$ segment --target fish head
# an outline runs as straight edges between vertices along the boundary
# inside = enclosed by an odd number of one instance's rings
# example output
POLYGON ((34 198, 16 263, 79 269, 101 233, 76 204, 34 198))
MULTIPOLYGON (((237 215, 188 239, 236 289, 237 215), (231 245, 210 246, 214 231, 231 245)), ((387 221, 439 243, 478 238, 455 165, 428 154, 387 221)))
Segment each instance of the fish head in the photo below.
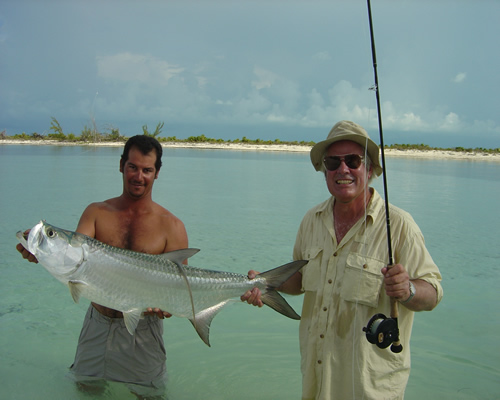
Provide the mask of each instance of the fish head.
POLYGON ((68 277, 72 275, 84 261, 85 255, 83 235, 55 227, 43 221, 41 221, 31 229, 27 241, 28 249, 47 270, 56 278, 65 283, 68 281, 68 277))

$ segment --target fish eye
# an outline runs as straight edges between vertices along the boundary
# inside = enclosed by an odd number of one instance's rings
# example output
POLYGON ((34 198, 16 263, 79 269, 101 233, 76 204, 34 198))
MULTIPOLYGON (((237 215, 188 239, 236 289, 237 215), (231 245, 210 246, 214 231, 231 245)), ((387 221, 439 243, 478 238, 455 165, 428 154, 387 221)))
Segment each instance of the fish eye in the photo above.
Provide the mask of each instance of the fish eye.
POLYGON ((48 228, 46 231, 47 236, 50 238, 54 238, 56 235, 56 231, 51 228, 48 228))

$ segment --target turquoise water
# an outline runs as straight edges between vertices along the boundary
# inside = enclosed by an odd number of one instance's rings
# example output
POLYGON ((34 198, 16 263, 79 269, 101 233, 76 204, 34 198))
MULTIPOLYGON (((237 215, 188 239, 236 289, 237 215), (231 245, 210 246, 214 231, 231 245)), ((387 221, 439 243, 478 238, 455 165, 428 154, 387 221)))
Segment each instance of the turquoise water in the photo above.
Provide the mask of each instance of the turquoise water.
MULTIPOLYGON (((498 290, 500 283, 499 211, 497 205, 500 198, 500 164, 485 162, 387 158, 390 201, 411 213, 423 231, 429 249, 444 276, 444 300, 434 311, 416 315, 412 338, 412 370, 405 399, 497 399, 500 395, 500 314, 498 290)), ((121 148, 0 145, 0 227, 0 399, 70 399, 79 397, 71 382, 65 377, 72 362, 81 324, 88 301, 74 304, 67 290, 41 267, 23 261, 15 249, 17 231, 31 227, 41 219, 63 228, 74 229, 86 204, 121 194, 121 177, 118 169, 121 148)), ((176 149, 165 149, 164 164, 154 188, 154 199, 182 219, 188 231, 191 246, 202 249, 189 263, 194 266, 246 273, 249 269, 266 270, 290 261, 296 231, 304 212, 328 196, 322 176, 314 171, 306 154, 176 149)), ((218 399, 254 399, 287 400, 300 398, 300 378, 297 322, 287 319, 267 308, 259 309, 235 303, 223 311, 214 320, 211 330, 211 348, 206 347, 187 320, 174 318, 164 321, 169 374, 168 395, 169 400, 218 399)), ((106 399, 133 399, 122 386, 112 384, 106 399)), ((296 297, 288 300, 300 312, 301 298, 296 297)), ((380 179, 373 184, 380 192, 382 183, 380 179)))

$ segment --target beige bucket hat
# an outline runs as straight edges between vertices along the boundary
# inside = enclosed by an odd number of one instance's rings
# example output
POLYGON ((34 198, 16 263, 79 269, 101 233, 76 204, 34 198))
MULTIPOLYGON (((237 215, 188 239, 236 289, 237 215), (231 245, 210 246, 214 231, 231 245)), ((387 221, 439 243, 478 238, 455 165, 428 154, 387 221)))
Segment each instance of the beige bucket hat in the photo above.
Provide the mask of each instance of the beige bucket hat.
POLYGON ((318 143, 311 149, 310 154, 311 161, 316 171, 320 171, 324 172, 323 158, 329 146, 338 141, 346 140, 355 142, 365 148, 372 162, 373 170, 378 177, 382 172, 382 168, 380 164, 379 155, 380 150, 378 145, 371 139, 365 129, 359 125, 350 121, 344 120, 335 124, 329 133, 327 139, 318 143))

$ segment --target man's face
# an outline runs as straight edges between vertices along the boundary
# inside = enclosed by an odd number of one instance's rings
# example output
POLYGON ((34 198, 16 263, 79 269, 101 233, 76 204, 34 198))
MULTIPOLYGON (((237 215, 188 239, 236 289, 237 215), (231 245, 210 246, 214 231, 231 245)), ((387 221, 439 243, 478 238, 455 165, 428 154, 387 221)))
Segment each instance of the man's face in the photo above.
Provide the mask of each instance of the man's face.
POLYGON ((147 194, 151 193, 154 181, 157 177, 159 171, 156 171, 155 165, 156 159, 156 153, 154 150, 145 155, 135 147, 132 147, 129 152, 127 161, 121 165, 120 170, 123 174, 124 190, 134 198, 140 198, 147 194))
MULTIPOLYGON (((361 163, 358 168, 350 168, 343 159, 338 168, 332 171, 326 171, 326 181, 329 192, 341 203, 350 203, 357 200, 364 200, 360 196, 366 188, 367 184, 372 172, 371 169, 367 171, 365 163, 361 163)), ((365 155, 364 148, 358 144, 351 141, 339 141, 331 145, 326 152, 325 157, 334 156, 338 156, 343 157, 352 154, 356 154, 364 158, 365 155)))

